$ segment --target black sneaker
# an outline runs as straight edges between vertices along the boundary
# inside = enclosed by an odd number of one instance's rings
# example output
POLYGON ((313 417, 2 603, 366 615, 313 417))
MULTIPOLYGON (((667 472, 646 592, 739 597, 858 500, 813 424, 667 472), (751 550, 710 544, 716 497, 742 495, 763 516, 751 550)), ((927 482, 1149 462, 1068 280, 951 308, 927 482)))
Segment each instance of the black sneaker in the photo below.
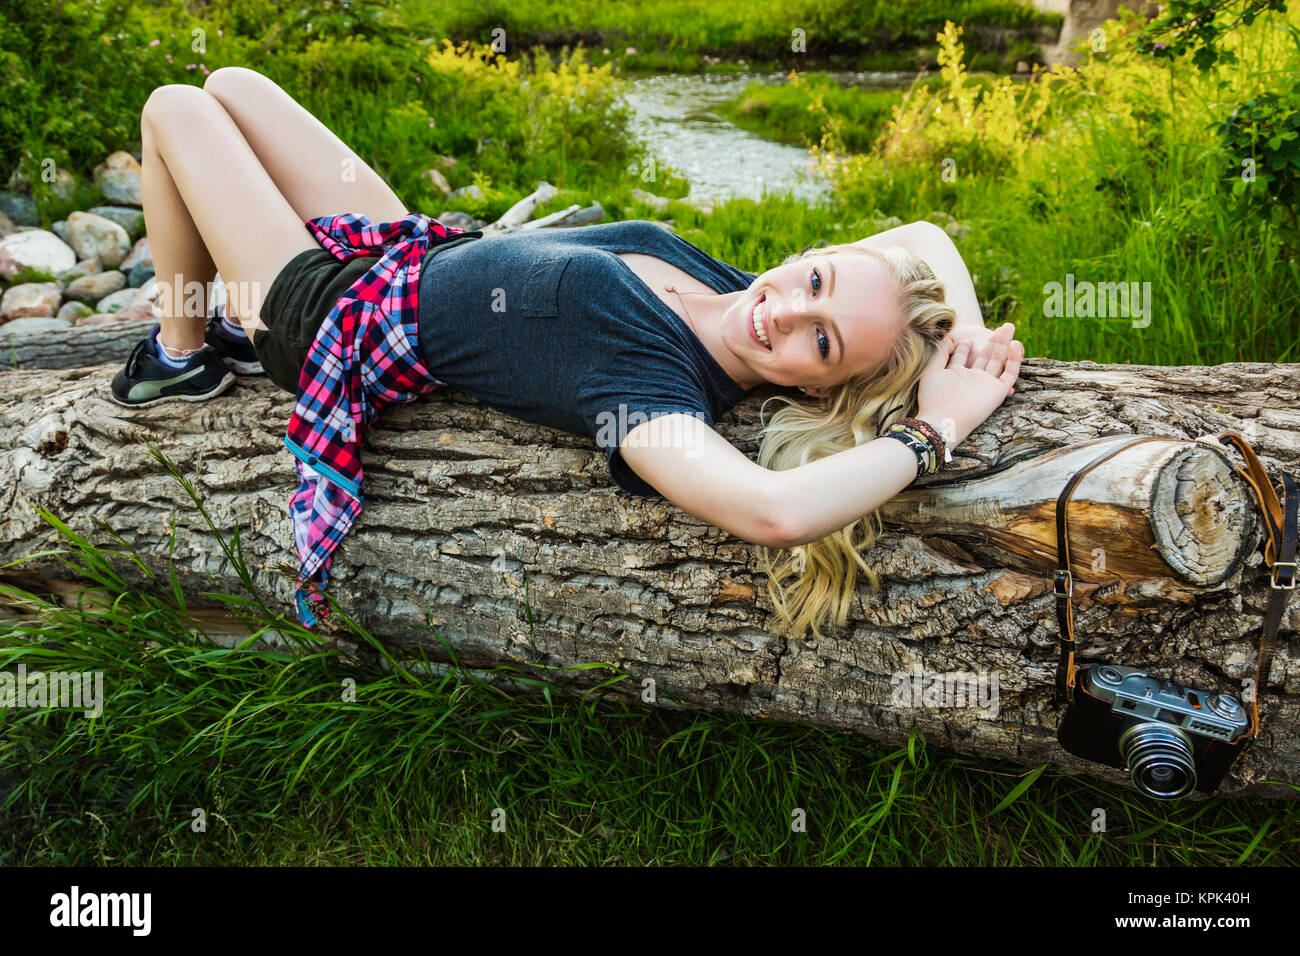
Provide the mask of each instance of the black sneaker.
POLYGON ((205 336, 205 341, 211 346, 228 369, 237 374, 243 375, 264 374, 264 369, 251 342, 246 335, 233 336, 223 328, 219 312, 208 320, 205 336))
POLYGON ((149 335, 135 346, 123 369, 112 380, 110 392, 114 402, 129 407, 143 407, 169 400, 200 401, 220 395, 235 383, 235 376, 226 368, 213 350, 206 347, 189 357, 185 366, 179 369, 170 367, 157 358, 156 341, 160 326, 156 326, 149 335))

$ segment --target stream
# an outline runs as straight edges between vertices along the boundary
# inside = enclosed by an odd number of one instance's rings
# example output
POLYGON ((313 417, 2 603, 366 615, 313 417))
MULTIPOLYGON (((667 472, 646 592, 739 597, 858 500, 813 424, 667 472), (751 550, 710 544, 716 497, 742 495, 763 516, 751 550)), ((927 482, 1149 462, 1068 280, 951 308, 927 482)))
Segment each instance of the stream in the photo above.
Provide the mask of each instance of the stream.
MULTIPOLYGON (((765 191, 779 193, 789 190, 798 200, 816 205, 826 200, 830 187, 814 167, 814 161, 806 148, 771 141, 737 127, 714 112, 717 105, 738 95, 752 80, 771 85, 787 82, 788 72, 728 74, 686 73, 628 75, 624 99, 632 113, 631 132, 647 146, 657 162, 674 167, 691 182, 690 196, 707 194, 721 200, 736 198, 762 199, 765 191)), ((913 80, 914 73, 831 71, 827 74, 842 84, 869 88, 904 88, 913 80)), ((646 182, 642 188, 655 193, 654 182, 646 182)))

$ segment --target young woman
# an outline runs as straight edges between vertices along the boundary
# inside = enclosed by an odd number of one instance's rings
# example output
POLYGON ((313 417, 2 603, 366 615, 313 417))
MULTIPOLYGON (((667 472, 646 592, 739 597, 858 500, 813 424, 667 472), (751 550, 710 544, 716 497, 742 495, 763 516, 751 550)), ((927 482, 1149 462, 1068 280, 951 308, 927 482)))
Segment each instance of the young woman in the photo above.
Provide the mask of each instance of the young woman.
POLYGON ((866 239, 811 250, 761 274, 742 272, 650 222, 618 222, 583 228, 528 230, 488 239, 425 226, 366 163, 271 80, 252 70, 227 66, 211 74, 203 89, 174 84, 156 89, 142 110, 143 201, 160 289, 161 325, 140 343, 111 386, 115 400, 128 405, 209 398, 228 389, 237 373, 267 372, 283 388, 296 392, 305 357, 328 366, 319 340, 337 332, 340 297, 360 287, 388 245, 368 256, 343 256, 335 239, 402 220, 404 231, 435 240, 419 262, 415 323, 391 323, 432 387, 449 384, 509 415, 596 438, 615 481, 629 493, 666 498, 685 511, 757 546, 782 630, 844 623, 859 568, 878 586, 862 555, 875 542, 874 510, 922 474, 930 472, 1010 395, 1024 354, 1010 323, 992 332, 983 326, 971 278, 943 229, 916 222, 866 239), (771 396, 784 404, 763 428, 757 464, 712 430, 715 419, 762 383, 799 388, 806 398, 771 396), (230 291, 228 315, 210 318, 202 293, 218 270, 230 291))

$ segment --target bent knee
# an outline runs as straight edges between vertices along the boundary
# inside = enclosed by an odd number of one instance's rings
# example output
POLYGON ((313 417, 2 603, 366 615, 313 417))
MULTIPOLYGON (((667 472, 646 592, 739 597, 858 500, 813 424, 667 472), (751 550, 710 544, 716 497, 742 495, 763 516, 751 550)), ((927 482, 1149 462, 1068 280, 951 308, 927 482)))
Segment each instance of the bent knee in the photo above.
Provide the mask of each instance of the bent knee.
POLYGON ((188 84, 165 84, 154 89, 147 99, 142 110, 142 115, 148 115, 175 108, 185 109, 192 108, 195 97, 202 97, 207 96, 202 89, 188 84))
POLYGON ((267 78, 256 70, 239 66, 224 66, 210 73, 203 85, 203 90, 213 95, 223 95, 232 92, 240 86, 266 82, 267 78))

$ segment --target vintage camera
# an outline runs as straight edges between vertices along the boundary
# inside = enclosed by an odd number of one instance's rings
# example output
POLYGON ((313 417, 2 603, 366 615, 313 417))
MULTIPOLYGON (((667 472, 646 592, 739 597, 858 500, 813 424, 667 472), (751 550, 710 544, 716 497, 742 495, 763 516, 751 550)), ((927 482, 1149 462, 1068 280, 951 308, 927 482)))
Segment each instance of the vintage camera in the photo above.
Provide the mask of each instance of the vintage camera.
POLYGON ((1238 754, 1247 748, 1251 720, 1245 707, 1233 696, 1202 692, 1153 677, 1139 668, 1108 664, 1080 667, 1069 705, 1059 725, 1058 740, 1064 749, 1081 758, 1130 771, 1133 786, 1155 799, 1177 799, 1195 789, 1208 794, 1215 790, 1238 754))

